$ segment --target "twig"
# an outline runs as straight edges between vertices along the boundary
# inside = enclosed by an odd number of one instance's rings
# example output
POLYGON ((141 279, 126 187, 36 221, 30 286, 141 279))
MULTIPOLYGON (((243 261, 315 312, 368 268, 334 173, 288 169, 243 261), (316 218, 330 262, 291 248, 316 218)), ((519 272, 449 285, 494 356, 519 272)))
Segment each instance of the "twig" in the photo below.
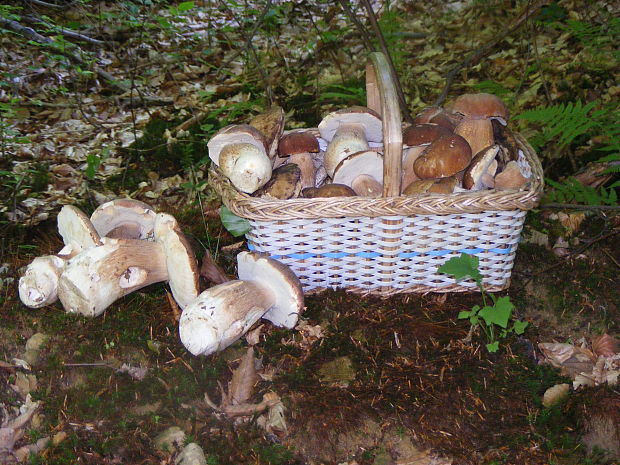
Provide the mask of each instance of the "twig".
POLYGON ((547 204, 542 204, 537 208, 548 209, 563 209, 586 210, 605 210, 620 211, 620 205, 581 205, 566 203, 545 203, 547 204))
POLYGON ((450 88, 455 79, 457 74, 464 68, 474 65, 485 56, 492 52, 493 49, 507 37, 520 28, 525 21, 540 8, 550 2, 550 0, 540 0, 533 5, 528 5, 525 10, 515 21, 512 25, 490 42, 484 45, 480 48, 471 52, 463 61, 459 63, 449 70, 446 76, 446 83, 441 93, 433 105, 437 106, 441 106, 446 99, 450 88))
POLYGON ((69 29, 65 29, 61 27, 47 23, 41 19, 33 16, 25 15, 20 18, 29 23, 33 24, 37 24, 42 26, 48 28, 56 30, 65 36, 71 38, 76 39, 100 46, 105 45, 105 42, 97 39, 92 38, 88 36, 81 34, 69 29))
POLYGON ((24 1, 24 3, 28 3, 47 8, 56 9, 65 9, 69 6, 73 4, 74 2, 69 3, 71 4, 61 4, 63 5, 54 4, 42 1, 43 0, 26 0, 28 1, 24 1))
MULTIPOLYGON (((86 63, 81 57, 68 51, 62 46, 53 40, 38 33, 32 28, 21 25, 19 22, 0 17, 0 26, 4 27, 18 33, 23 36, 33 41, 44 45, 48 45, 60 54, 72 61, 81 65, 85 65, 86 63)), ((94 72, 101 78, 108 82, 113 87, 120 91, 124 92, 128 90, 128 87, 119 82, 109 73, 96 66, 93 66, 94 72)))
POLYGON ((350 8, 347 0, 338 0, 344 12, 355 25, 357 28, 361 36, 365 46, 368 52, 374 51, 374 47, 371 39, 368 32, 364 26, 355 14, 350 8))
POLYGON ((413 123, 413 118, 408 108, 402 88, 390 53, 388 49, 387 44, 379 26, 377 19, 369 0, 361 0, 361 2, 367 10, 370 21, 374 31, 379 41, 380 46, 387 59, 395 85, 397 94, 404 120, 409 123, 413 123))

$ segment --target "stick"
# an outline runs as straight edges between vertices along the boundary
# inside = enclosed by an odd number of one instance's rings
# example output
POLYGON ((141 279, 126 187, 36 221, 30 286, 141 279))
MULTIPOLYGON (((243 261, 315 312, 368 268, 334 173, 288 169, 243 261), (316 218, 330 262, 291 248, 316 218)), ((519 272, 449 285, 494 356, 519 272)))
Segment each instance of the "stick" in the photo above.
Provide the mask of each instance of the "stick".
POLYGON ((388 49, 387 44, 379 26, 377 19, 369 0, 361 0, 361 2, 365 7, 368 13, 369 18, 374 31, 379 41, 380 46, 387 59, 388 63, 396 89, 397 94, 404 120, 409 123, 413 123, 413 118, 407 106, 404 94, 392 59, 388 49))
POLYGON ((618 211, 620 210, 620 206, 616 205, 581 205, 565 203, 548 203, 546 204, 542 204, 537 208, 548 209, 564 209, 587 210, 607 210, 618 211))
POLYGON ((454 81, 456 76, 463 68, 471 66, 490 53, 498 44, 515 31, 535 12, 540 8, 550 3, 550 0, 540 0, 532 6, 528 5, 524 11, 513 24, 495 39, 478 49, 471 52, 464 60, 453 67, 446 75, 446 83, 442 92, 435 102, 434 106, 441 106, 445 101, 451 86, 454 81))
POLYGON ((53 29, 58 31, 67 37, 84 41, 98 46, 105 45, 105 42, 76 32, 72 30, 53 25, 47 23, 41 19, 33 16, 25 15, 20 18, 29 23, 34 24, 38 24, 47 28, 53 29))

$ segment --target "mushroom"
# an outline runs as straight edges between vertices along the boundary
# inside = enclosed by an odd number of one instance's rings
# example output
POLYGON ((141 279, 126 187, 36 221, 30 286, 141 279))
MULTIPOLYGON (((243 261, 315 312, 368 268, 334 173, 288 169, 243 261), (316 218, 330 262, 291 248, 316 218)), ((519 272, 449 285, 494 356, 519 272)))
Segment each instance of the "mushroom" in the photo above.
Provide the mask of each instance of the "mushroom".
POLYGON ((496 118, 491 121, 492 124, 495 141, 500 145, 501 149, 498 155, 498 169, 502 171, 508 162, 512 161, 517 161, 519 158, 519 147, 514 135, 508 127, 500 123, 496 118))
POLYGON ((472 157, 470 145, 460 135, 452 134, 454 135, 441 136, 425 149, 423 153, 414 161, 414 170, 417 176, 421 179, 439 178, 452 176, 466 168, 470 162, 472 157))
POLYGON ((330 184, 326 184, 320 187, 314 187, 303 189, 302 192, 303 197, 308 198, 318 198, 341 197, 348 197, 357 195, 355 191, 350 187, 342 184, 332 183, 330 184))
POLYGON ((134 199, 115 199, 99 206, 91 215, 90 220, 101 237, 147 240, 152 240, 154 236, 154 224, 156 215, 153 209, 145 203, 134 199))
POLYGON ((453 118, 447 111, 440 107, 434 106, 426 108, 415 117, 413 121, 413 125, 432 123, 443 127, 453 132, 455 125, 453 118))
POLYGON ((476 154, 481 150, 495 143, 491 119, 495 119, 506 126, 509 114, 505 104, 495 95, 484 93, 476 94, 464 94, 457 98, 451 106, 451 111, 459 117, 460 121, 454 130, 455 134, 463 136, 471 146, 472 153, 476 154))
POLYGON ((210 159, 217 165, 220 166, 219 158, 221 150, 228 145, 240 143, 247 143, 253 145, 266 154, 268 150, 267 142, 262 132, 255 128, 249 125, 230 125, 221 129, 208 141, 207 145, 210 159))
POLYGON ((411 196, 424 193, 452 194, 458 185, 458 179, 454 176, 444 178, 441 178, 437 180, 433 179, 424 179, 415 181, 408 185, 403 191, 403 195, 407 196, 411 196))
POLYGON ((302 181, 301 183, 302 173, 298 165, 290 163, 275 169, 271 178, 265 186, 254 193, 260 197, 276 199, 288 199, 298 197, 302 188, 302 181))
POLYGON ((494 183, 492 176, 488 175, 491 166, 494 162, 496 163, 495 159, 500 149, 498 145, 492 145, 479 152, 473 157, 471 162, 464 173, 463 180, 463 188, 472 191, 476 191, 491 187, 493 187, 494 183))
POLYGON ((416 174, 413 167, 416 159, 421 155, 425 148, 441 136, 449 135, 453 133, 444 127, 434 124, 417 124, 406 128, 403 132, 403 144, 407 147, 403 150, 402 173, 402 185, 407 186, 419 178, 416 174))
POLYGON ((318 127, 321 137, 329 142, 324 159, 324 165, 328 175, 333 178, 335 168, 341 160, 354 153, 370 149, 368 142, 381 142, 383 138, 382 121, 378 113, 366 107, 355 106, 350 108, 333 112, 327 115, 321 122, 318 127))
POLYGON ((267 154, 271 160, 275 160, 280 138, 282 135, 284 127, 284 110, 278 106, 273 106, 267 111, 255 116, 250 120, 249 125, 260 131, 264 135, 266 143, 267 154))
POLYGON ((517 162, 515 161, 511 161, 505 166, 504 170, 499 173, 495 176, 495 188, 499 190, 520 189, 528 180, 528 178, 524 176, 517 162))
POLYGON ((284 163, 292 163, 298 165, 301 171, 301 180, 302 188, 317 186, 317 173, 318 167, 322 165, 322 156, 319 155, 320 150, 319 143, 316 137, 307 131, 295 131, 284 135, 281 139, 278 147, 279 159, 284 163))
POLYGON ((58 296, 67 312, 79 313, 90 317, 100 315, 111 304, 119 298, 145 286, 168 279, 168 274, 162 245, 156 242, 128 239, 103 238, 101 245, 84 250, 69 260, 58 282, 58 296))
POLYGON ((19 280, 18 288, 21 301, 30 308, 39 308, 54 303, 58 298, 57 292, 59 279, 66 266, 69 259, 85 249, 101 245, 101 238, 87 216, 80 210, 74 206, 66 205, 60 211, 57 218, 58 229, 65 245, 58 254, 36 257, 28 266, 24 274, 19 280))
POLYGON ((254 192, 267 183, 271 177, 272 171, 272 164, 265 152, 255 145, 247 143, 236 143, 227 146, 222 149, 219 155, 219 165, 223 174, 227 176, 235 187, 241 191, 250 194, 254 192))
POLYGON ((242 252, 237 255, 239 279, 220 284, 203 292, 183 311, 179 324, 180 337, 184 346, 194 355, 208 355, 226 348, 237 340, 250 329, 252 325, 262 317, 270 321, 275 325, 290 328, 294 327, 303 308, 303 293, 300 281, 288 267, 272 259, 253 252, 242 252))
POLYGON ((168 274, 168 281, 174 298, 181 309, 189 305, 199 295, 199 272, 196 259, 192 249, 180 228, 179 224, 173 216, 165 213, 158 213, 155 219, 154 232, 155 240, 162 246, 165 264, 168 274))
POLYGON ((353 154, 341 160, 337 167, 335 168, 333 178, 334 183, 343 184, 351 187, 357 195, 364 196, 380 196, 383 191, 382 183, 383 181, 383 158, 381 154, 373 150, 365 150, 353 154))

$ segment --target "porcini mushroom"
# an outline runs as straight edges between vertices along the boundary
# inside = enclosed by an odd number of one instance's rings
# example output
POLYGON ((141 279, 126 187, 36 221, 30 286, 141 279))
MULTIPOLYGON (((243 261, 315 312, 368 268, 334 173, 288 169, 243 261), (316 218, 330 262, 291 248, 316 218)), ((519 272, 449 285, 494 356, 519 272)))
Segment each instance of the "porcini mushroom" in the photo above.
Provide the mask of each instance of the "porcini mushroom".
POLYGON ((510 161, 504 168, 503 170, 495 176, 495 188, 499 190, 519 189, 528 182, 528 178, 524 176, 517 162, 515 161, 510 161))
POLYGON ((494 95, 486 93, 479 93, 477 94, 465 94, 458 97, 451 106, 451 111, 460 117, 460 121, 454 129, 455 134, 458 134, 465 138, 470 145, 473 154, 477 154, 481 150, 495 143, 491 120, 495 119, 506 126, 509 115, 508 111, 504 103, 499 98, 494 95))
POLYGON ((464 173, 463 180, 463 188, 472 191, 476 191, 491 187, 492 187, 492 176, 490 180, 485 178, 499 151, 499 145, 494 145, 484 149, 476 154, 467 168, 464 173))
POLYGON ((90 220, 101 237, 147 240, 152 240, 154 236, 154 224, 156 215, 153 209, 145 203, 134 199, 115 199, 99 206, 91 215, 90 220))
POLYGON ((169 285, 175 300, 181 309, 190 304, 199 295, 199 272, 196 259, 192 249, 175 218, 171 215, 164 213, 158 213, 155 218, 154 233, 155 239, 162 247, 169 285))
POLYGON ((426 123, 428 124, 417 124, 406 128, 403 132, 403 146, 404 144, 402 163, 402 186, 408 186, 414 181, 419 179, 415 172, 413 167, 416 159, 421 155, 425 148, 441 136, 446 136, 452 134, 450 130, 442 126, 426 123))
POLYGON ((424 151, 415 161, 414 166, 414 170, 417 176, 421 179, 439 178, 452 176, 466 168, 470 162, 472 155, 470 146, 461 136, 454 134, 446 136, 442 136, 429 145, 424 151))
POLYGON ((319 153, 320 151, 319 143, 316 137, 307 131, 293 131, 283 136, 280 140, 278 148, 279 159, 284 163, 292 163, 297 165, 301 171, 301 180, 302 188, 313 187, 317 184, 317 169, 322 166, 323 158, 319 153))
POLYGON ((324 165, 328 175, 332 178, 335 169, 341 160, 354 153, 369 149, 369 142, 381 142, 383 138, 382 122, 379 114, 366 107, 355 106, 328 114, 321 122, 318 127, 321 137, 329 142, 324 159, 324 165))
POLYGON ((266 143, 267 154, 272 161, 275 159, 279 142, 283 132, 284 126, 284 110, 278 106, 274 106, 265 112, 255 116, 249 121, 249 126, 256 128, 258 130, 264 135, 266 143))
POLYGON ((334 170, 333 181, 338 184, 343 184, 351 187, 357 195, 362 196, 377 197, 381 195, 383 191, 382 183, 383 181, 383 158, 381 154, 373 150, 365 150, 353 154, 343 159, 334 170))
POLYGON ((219 155, 219 165, 223 174, 228 177, 233 185, 241 191, 250 194, 254 192, 267 183, 271 177, 272 171, 272 164, 265 152, 255 145, 247 143, 236 143, 227 146, 222 149, 219 155))
POLYGON ((326 184, 320 187, 314 187, 303 189, 302 192, 303 197, 308 198, 316 198, 343 197, 348 197, 357 195, 354 190, 350 187, 342 184, 332 183, 330 184, 326 184))
POLYGON ((24 274, 19 280, 18 288, 21 301, 30 308, 39 308, 53 303, 58 299, 57 292, 59 278, 64 270, 69 259, 85 249, 101 245, 101 239, 95 228, 85 214, 74 206, 66 205, 60 211, 57 218, 58 229, 65 245, 58 254, 36 257, 28 266, 24 274))
POLYGON ((302 188, 302 181, 301 183, 302 173, 300 167, 294 163, 289 163, 274 170, 271 179, 258 191, 253 194, 260 197, 276 199, 288 199, 298 197, 302 188))
POLYGON ((213 287, 203 292, 183 311, 179 324, 180 337, 184 346, 194 355, 208 355, 226 348, 237 340, 250 329, 252 325, 262 317, 270 321, 277 326, 292 328, 296 325, 299 315, 303 309, 303 293, 300 281, 288 267, 272 259, 253 252, 242 252, 237 255, 239 280, 230 281, 213 287))
POLYGON ((67 312, 78 313, 91 317, 99 315, 112 303, 121 297, 150 284, 165 281, 168 277, 164 254, 160 243, 131 239, 121 239, 103 238, 101 245, 84 250, 69 260, 58 282, 58 296, 67 312))

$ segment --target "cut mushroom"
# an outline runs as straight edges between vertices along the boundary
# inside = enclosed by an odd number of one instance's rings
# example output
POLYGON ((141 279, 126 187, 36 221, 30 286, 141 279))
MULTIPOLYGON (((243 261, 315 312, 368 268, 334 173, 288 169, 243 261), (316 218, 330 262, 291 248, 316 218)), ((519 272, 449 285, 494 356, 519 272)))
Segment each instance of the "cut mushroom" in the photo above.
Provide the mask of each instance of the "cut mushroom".
POLYGON ((267 154, 272 161, 275 159, 279 141, 284 129, 284 110, 278 106, 272 106, 269 110, 254 117, 250 120, 249 125, 260 131, 264 135, 266 144, 267 154))
POLYGON ((40 308, 53 303, 58 299, 57 292, 59 278, 64 270, 69 259, 85 249, 101 245, 101 239, 95 228, 85 214, 75 207, 67 205, 62 208, 57 217, 58 228, 65 245, 57 255, 50 255, 35 258, 28 266, 18 285, 20 300, 27 306, 31 308, 40 308))
POLYGON ((362 196, 378 196, 382 193, 383 171, 383 158, 381 154, 372 150, 368 150, 355 153, 343 159, 336 168, 334 172, 333 179, 334 183, 343 184, 352 187, 356 194, 362 196), (357 180, 364 175, 364 178, 357 180))
POLYGON ((341 197, 348 197, 357 195, 355 191, 351 187, 341 184, 333 183, 331 184, 326 184, 320 187, 315 187, 303 189, 302 192, 303 197, 308 198, 318 198, 341 197))
POLYGON ((463 170, 469 165, 472 156, 469 144, 460 136, 455 135, 442 136, 425 149, 423 153, 415 160, 414 166, 414 170, 417 176, 421 179, 439 178, 452 176, 463 170))
POLYGON ((351 154, 369 149, 369 142, 381 142, 383 137, 382 123, 381 118, 375 111, 365 107, 353 107, 331 113, 322 120, 318 128, 322 138, 329 142, 324 159, 324 166, 329 176, 333 177, 335 169, 342 160, 351 154))
POLYGON ((168 214, 158 213, 155 219, 155 239, 162 247, 165 265, 168 273, 168 280, 174 299, 182 310, 186 307, 199 295, 199 272, 197 262, 193 251, 181 230, 175 218, 168 214))
POLYGON ((463 188, 472 191, 476 191, 491 187, 493 186, 494 182, 489 181, 488 173, 499 151, 499 145, 493 145, 479 152, 473 157, 471 162, 464 173, 463 180, 463 188))
POLYGON ((504 170, 495 176, 495 188, 499 190, 519 189, 528 182, 528 178, 524 176, 517 162, 515 161, 511 161, 505 166, 504 170))
POLYGON ((231 182, 238 190, 250 194, 254 192, 267 183, 271 177, 272 171, 272 164, 265 152, 255 145, 247 143, 236 143, 227 146, 222 149, 219 155, 219 165, 223 174, 229 178, 231 182))
POLYGON ((250 329, 252 325, 262 317, 279 326, 290 328, 294 327, 303 308, 303 293, 300 281, 288 267, 270 258, 251 252, 242 252, 237 256, 239 279, 215 286, 201 293, 195 301, 183 311, 179 324, 180 338, 185 347, 194 355, 208 355, 226 348, 237 340, 250 329))
POLYGON ((134 199, 118 199, 104 203, 99 206, 92 214, 90 220, 100 236, 105 237, 127 239, 152 240, 154 236, 154 231, 155 213, 151 207, 145 203, 134 199))
POLYGON ((70 259, 58 282, 58 296, 66 311, 92 317, 100 314, 117 299, 145 286, 169 279, 161 243, 129 239, 119 239, 103 238, 102 245, 87 249, 70 259))

